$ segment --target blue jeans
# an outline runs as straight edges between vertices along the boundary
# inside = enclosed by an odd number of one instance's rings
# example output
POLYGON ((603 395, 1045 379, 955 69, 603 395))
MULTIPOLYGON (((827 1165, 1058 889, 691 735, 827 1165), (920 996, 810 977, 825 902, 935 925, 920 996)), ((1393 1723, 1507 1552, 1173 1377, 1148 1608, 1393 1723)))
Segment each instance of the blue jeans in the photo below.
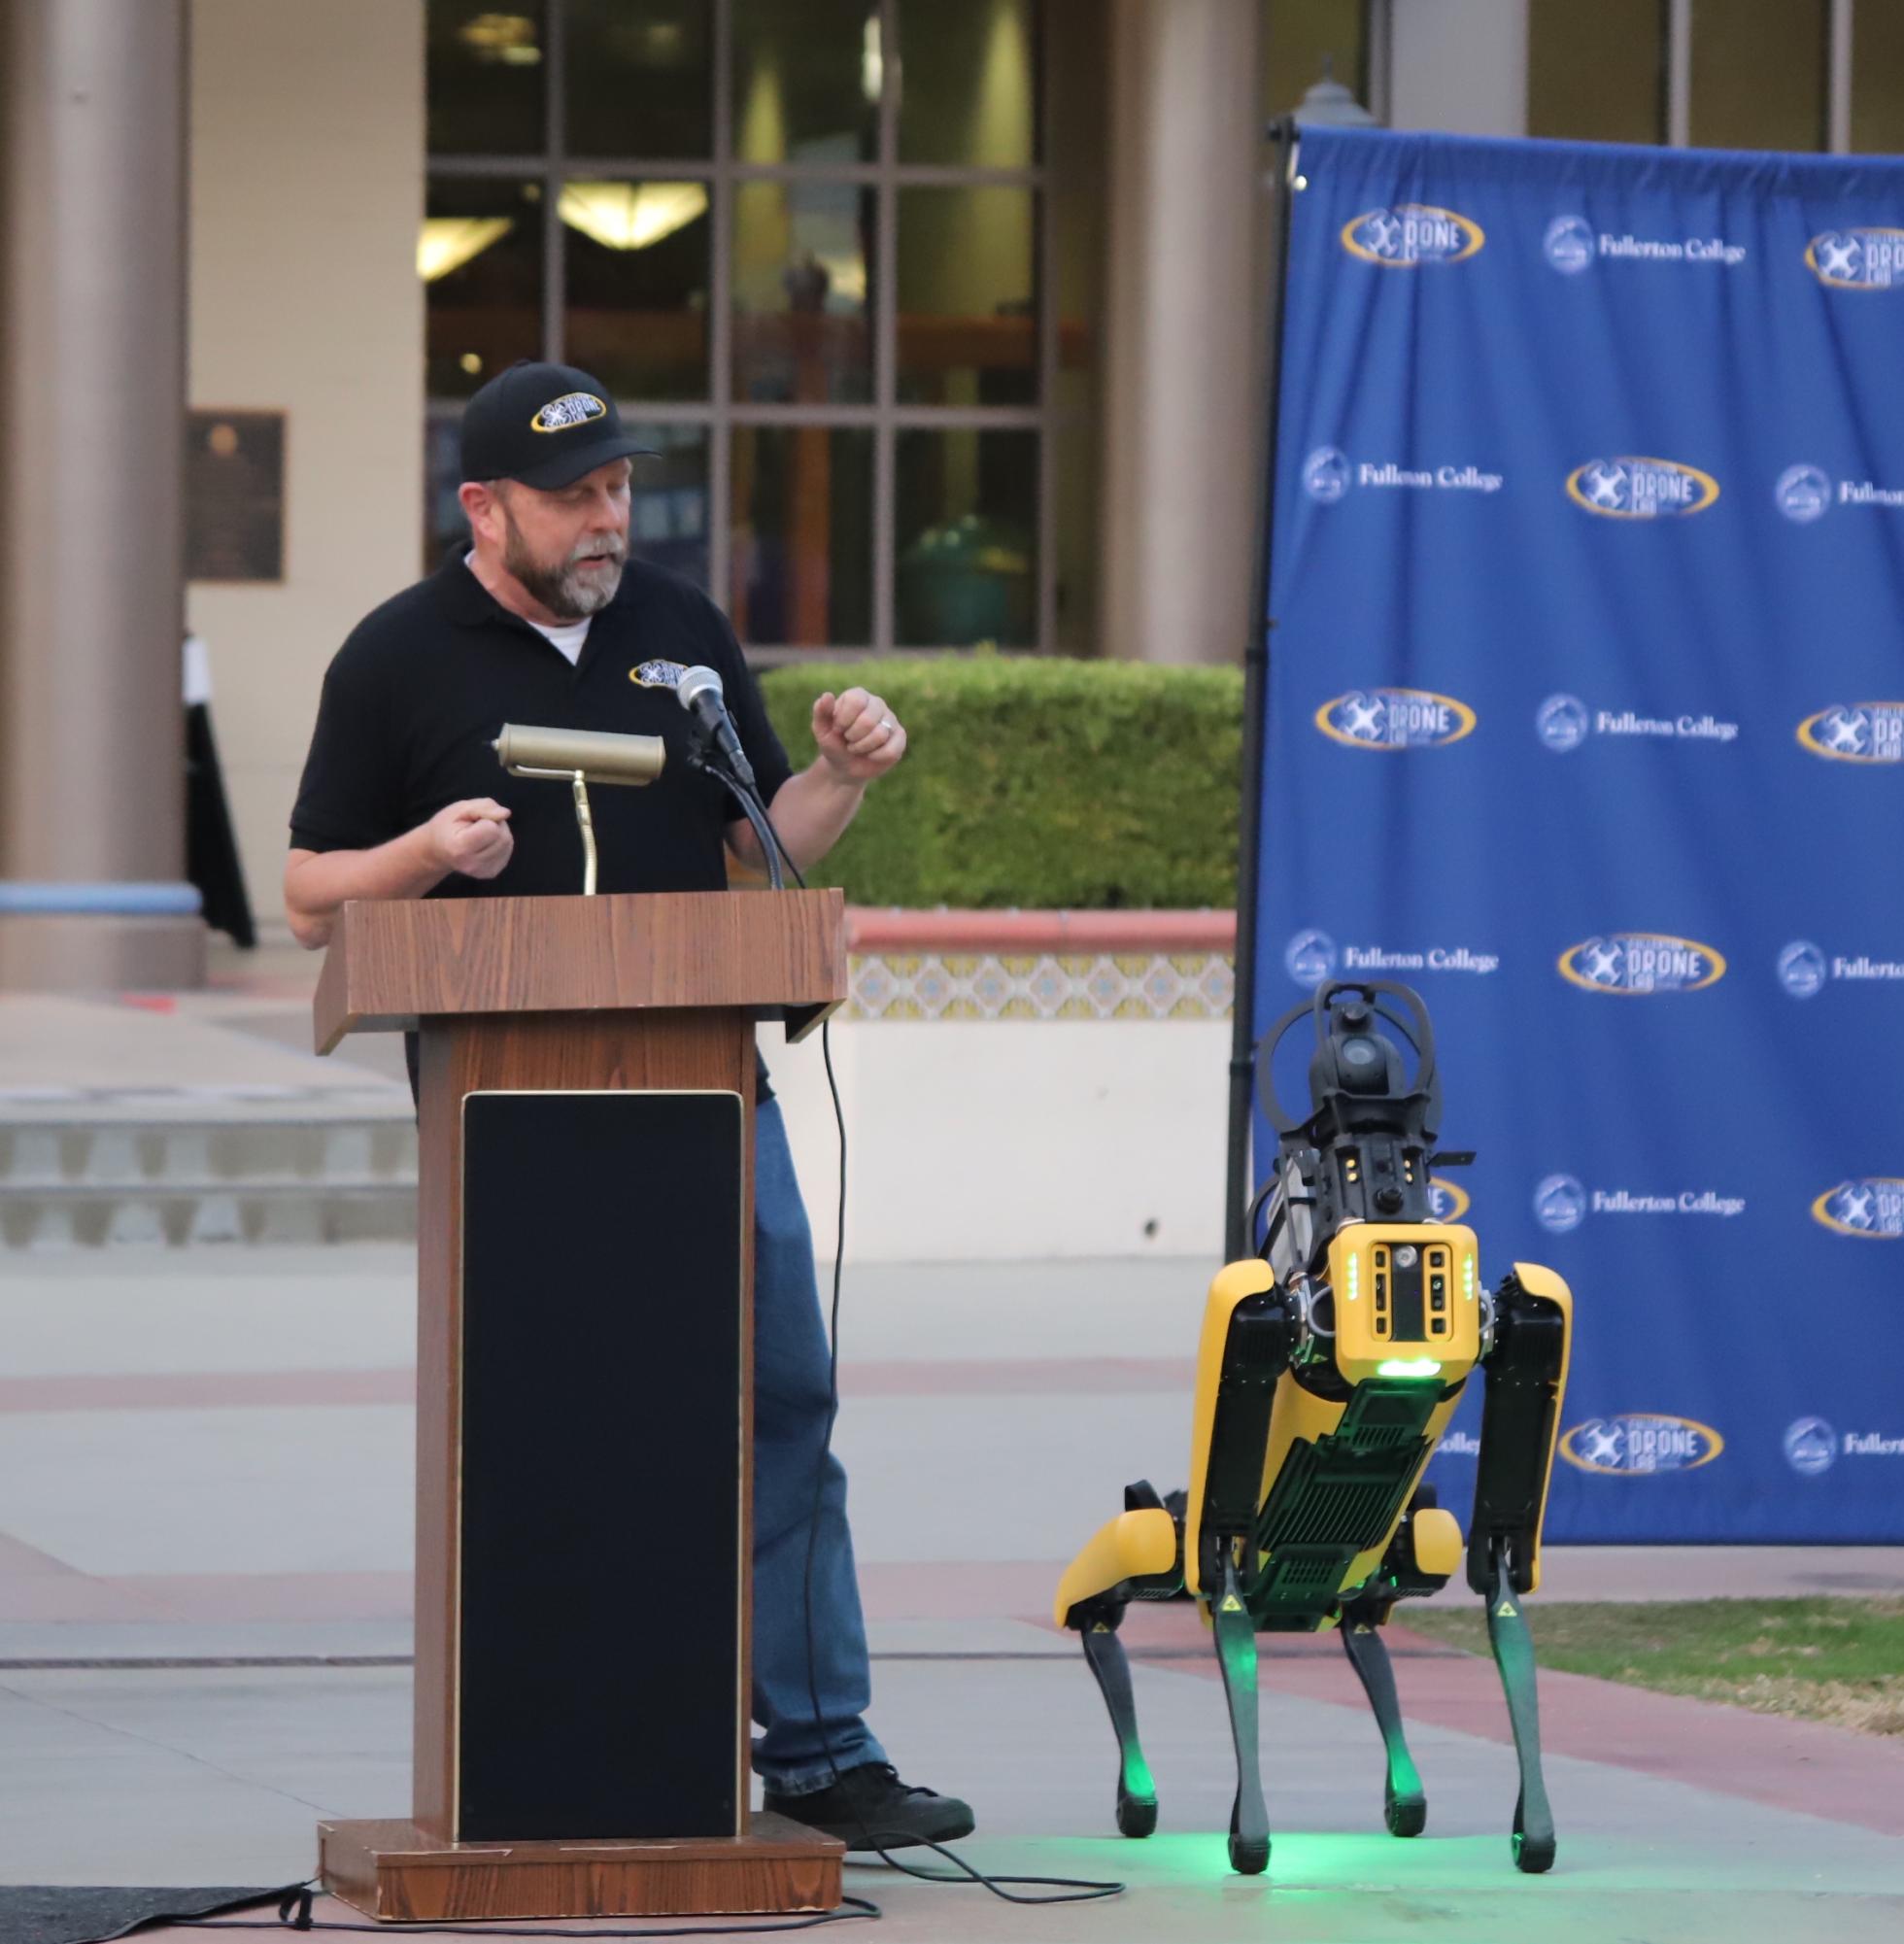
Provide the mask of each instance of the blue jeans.
POLYGON ((887 1759, 862 1718, 870 1698, 869 1661, 845 1507, 846 1478, 838 1459, 827 1455, 812 1551, 812 1671, 821 1716, 817 1726, 809 1685, 804 1594, 809 1527, 829 1405, 829 1354, 818 1293, 809 1228, 778 1104, 770 1099, 758 1107, 755 1174, 755 1330, 753 1716, 764 1731, 754 1742, 754 1766, 777 1793, 800 1794, 830 1786, 833 1771, 887 1759))

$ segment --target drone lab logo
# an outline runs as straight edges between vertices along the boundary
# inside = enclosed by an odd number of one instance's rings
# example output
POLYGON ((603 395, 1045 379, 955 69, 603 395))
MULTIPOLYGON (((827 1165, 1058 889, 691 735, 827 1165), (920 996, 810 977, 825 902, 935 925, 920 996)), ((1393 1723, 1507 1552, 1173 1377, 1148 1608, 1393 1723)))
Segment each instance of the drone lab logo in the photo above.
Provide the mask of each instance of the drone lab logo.
POLYGON ((1720 495, 1720 485, 1709 472, 1676 460, 1636 456, 1589 459, 1566 477, 1565 490, 1578 506, 1600 517, 1627 520, 1689 517, 1709 509, 1720 495))
POLYGON ((1708 988, 1724 976, 1727 962, 1717 950, 1698 941, 1674 936, 1638 932, 1624 932, 1589 938, 1563 951, 1556 964, 1561 976, 1583 990, 1626 996, 1646 996, 1694 992, 1708 988))
POLYGON ((1823 286, 1832 290, 1889 290, 1904 282, 1904 227, 1872 226, 1823 232, 1810 241, 1804 254, 1804 262, 1823 286))
POLYGON ((1815 1219, 1833 1233, 1860 1239, 1896 1240, 1904 1237, 1904 1177, 1853 1177, 1845 1180, 1815 1199, 1810 1210, 1815 1219))
POLYGON ((1578 1469, 1602 1476, 1649 1476, 1688 1471, 1716 1461, 1725 1447, 1720 1432, 1697 1420, 1666 1414, 1631 1413, 1587 1420, 1564 1432, 1558 1442, 1559 1454, 1578 1469))
POLYGON ((1563 215, 1550 222, 1544 238, 1543 249, 1548 264, 1562 275, 1577 275, 1590 267, 1594 259, 1596 245, 1595 233, 1584 218, 1577 215, 1563 215))
POLYGON ((1795 732, 1799 745, 1813 755, 1832 761, 1870 765, 1904 763, 1904 701, 1888 700, 1833 705, 1805 718, 1795 732))
POLYGON ((530 420, 530 428, 539 433, 554 433, 605 417, 607 408, 602 399, 589 392, 572 392, 545 403, 530 420))
POLYGON ((1411 267, 1461 262, 1477 255, 1485 244, 1484 234, 1478 222, 1455 212, 1434 206, 1407 204, 1388 208, 1377 208, 1351 218, 1339 232, 1342 246, 1351 256, 1385 267, 1411 267))
POLYGON ((1803 1477, 1817 1477, 1830 1469, 1839 1454, 1836 1434, 1829 1422, 1814 1415, 1794 1421, 1785 1431, 1783 1442, 1785 1458, 1791 1469, 1803 1477))
POLYGON ((1582 1183, 1576 1177, 1566 1175, 1554 1175, 1545 1178, 1537 1185, 1533 1200, 1534 1212, 1541 1225, 1552 1234, 1567 1234, 1578 1228, 1584 1219, 1587 1208, 1587 1195, 1582 1183))
POLYGON ((1324 504, 1335 504, 1344 496, 1352 481, 1352 469, 1346 455, 1334 446, 1323 446, 1312 451, 1304 461, 1302 472, 1303 487, 1310 497, 1324 504))
POLYGON ((1410 688, 1379 688, 1367 691, 1352 691, 1323 703, 1314 714, 1315 727, 1326 736, 1347 747, 1366 750, 1385 750, 1445 747, 1461 739, 1473 732, 1477 719, 1474 709, 1450 697, 1410 688))
POLYGON ((1471 1207, 1471 1197, 1457 1184, 1431 1177, 1428 1183, 1428 1201, 1432 1218, 1443 1223, 1458 1222, 1464 1218, 1471 1207))
POLYGON ((1775 503, 1785 518, 1796 524, 1809 524, 1820 518, 1830 509, 1833 488, 1829 476, 1814 464, 1800 463, 1787 468, 1779 478, 1774 489, 1775 503))

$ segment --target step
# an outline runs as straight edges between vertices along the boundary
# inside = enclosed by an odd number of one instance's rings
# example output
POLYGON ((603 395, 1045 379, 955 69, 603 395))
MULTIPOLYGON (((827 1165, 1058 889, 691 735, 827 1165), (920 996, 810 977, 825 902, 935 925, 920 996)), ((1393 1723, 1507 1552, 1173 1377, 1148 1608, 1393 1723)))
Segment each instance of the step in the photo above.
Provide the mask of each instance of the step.
POLYGON ((39 1250, 226 1243, 267 1244, 410 1240, 414 1235, 418 1142, 406 1095, 391 1089, 387 1096, 321 1099, 195 1094, 189 1101, 153 1091, 140 1096, 0 1103, 0 1248, 39 1250))

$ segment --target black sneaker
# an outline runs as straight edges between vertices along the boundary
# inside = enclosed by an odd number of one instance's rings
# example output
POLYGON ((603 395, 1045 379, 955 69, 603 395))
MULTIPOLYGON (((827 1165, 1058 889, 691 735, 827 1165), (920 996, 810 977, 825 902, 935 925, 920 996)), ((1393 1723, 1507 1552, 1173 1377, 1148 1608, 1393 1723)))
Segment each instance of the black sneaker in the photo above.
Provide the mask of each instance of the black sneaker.
POLYGON ((924 1788, 904 1785, 891 1763, 875 1762, 844 1770, 838 1782, 817 1791, 792 1795, 765 1791, 764 1809, 806 1825, 844 1842, 850 1851, 867 1852, 914 1846, 923 1842, 945 1843, 969 1835, 976 1825, 969 1804, 924 1788))

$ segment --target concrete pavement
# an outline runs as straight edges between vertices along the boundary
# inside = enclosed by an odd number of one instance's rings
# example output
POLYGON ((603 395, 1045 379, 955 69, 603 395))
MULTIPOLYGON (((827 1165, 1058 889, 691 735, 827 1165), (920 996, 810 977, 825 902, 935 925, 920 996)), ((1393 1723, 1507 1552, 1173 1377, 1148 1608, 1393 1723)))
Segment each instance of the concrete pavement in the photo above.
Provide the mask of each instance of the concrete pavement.
MULTIPOLYGON (((1047 1613, 1057 1570, 1135 1476, 1184 1477, 1191 1360, 1207 1263, 1130 1257, 1100 1262, 847 1267, 840 1427, 875 1661, 875 1724, 907 1774, 972 1798, 982 1825, 964 1853, 985 1870, 1126 1880, 1117 1900, 1032 1910, 856 1866, 847 1887, 883 1904, 882 1933, 902 1940, 1236 1938, 1524 1940, 1716 1944, 1891 1938, 1904 1931, 1904 1752, 1887 1741, 1550 1674, 1541 1690, 1561 1857, 1550 1878, 1519 1879, 1507 1854, 1514 1768, 1492 1666, 1413 1636, 1395 1637, 1398 1681, 1431 1802, 1428 1835, 1405 1844, 1380 1833, 1378 1747, 1350 1670, 1330 1639, 1265 1643, 1262 1735, 1276 1846, 1267 1879, 1236 1879, 1222 1858, 1232 1774, 1224 1712, 1206 1635, 1183 1606, 1137 1610, 1126 1626, 1163 1824, 1143 1844, 1111 1834, 1112 1745, 1094 1684, 1047 1613)), ((319 1818, 402 1815, 408 1800, 414 1259, 401 1245, 282 1245, 253 1220, 249 1246, 0 1248, 0 1942, 9 1885, 282 1883, 311 1870, 319 1818)), ((356 1041, 353 1065, 311 1060, 304 1038, 315 961, 283 950, 240 963, 221 955, 221 986, 164 1005, 0 1004, 0 1129, 17 1172, 75 1115, 143 1130, 167 1117, 254 1130, 289 1117, 408 1124, 396 1040, 356 1041)), ((1904 1590, 1904 1549, 1560 1549, 1547 1552, 1545 1597, 1624 1599, 1904 1590)), ((816 1211, 831 1190, 831 1153, 799 1154, 816 1211)))
MULTIPOLYGON (((1151 1938, 1195 1926, 1214 1938, 1259 1936, 1266 1920, 1303 1938, 1430 1936, 1765 1940, 1895 1936, 1904 1916, 1904 1753, 1885 1742, 1549 1674, 1542 1689, 1562 1858, 1550 1879, 1519 1880, 1507 1856, 1513 1767, 1491 1666, 1417 1639, 1398 1641, 1398 1680, 1431 1797, 1430 1834, 1407 1844, 1380 1833, 1378 1748, 1346 1665, 1329 1641, 1271 1644, 1264 1657, 1264 1749, 1278 1837, 1270 1879, 1246 1884, 1222 1867, 1231 1771, 1219 1686, 1193 1614, 1144 1609, 1130 1621, 1147 1744, 1164 1802, 1160 1835, 1130 1845, 1110 1834, 1111 1743, 1093 1683, 1046 1610, 1056 1569, 1133 1476, 1181 1477, 1199 1264, 1107 1262, 847 1271, 841 1431, 875 1654, 875 1723, 906 1772, 975 1800, 982 1829, 965 1851, 985 1869, 1127 1878, 1132 1891, 1112 1903, 1023 1911, 982 1893, 852 1873, 898 1939, 1151 1938)), ((0 1883, 268 1883, 308 1872, 320 1817, 401 1814, 407 1796, 412 1263, 403 1247, 333 1247, 15 1257, 0 1290, 0 1883)), ((1899 1552, 1559 1550, 1547 1555, 1550 1597, 1649 1597, 1904 1587, 1899 1552)))

